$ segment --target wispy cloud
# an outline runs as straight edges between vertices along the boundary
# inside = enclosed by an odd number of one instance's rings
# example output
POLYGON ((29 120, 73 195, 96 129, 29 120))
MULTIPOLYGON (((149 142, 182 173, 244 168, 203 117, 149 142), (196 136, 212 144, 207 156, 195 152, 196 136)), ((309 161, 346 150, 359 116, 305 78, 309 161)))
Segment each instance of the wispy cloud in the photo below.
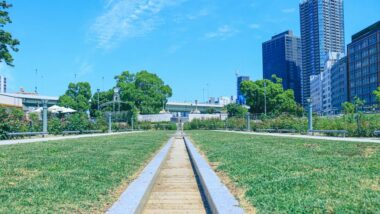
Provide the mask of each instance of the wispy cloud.
POLYGON ((260 27, 260 25, 256 23, 252 23, 254 24, 250 24, 249 27, 249 28, 254 29, 259 29, 260 27))
POLYGON ((216 30, 217 31, 207 33, 205 34, 205 38, 208 39, 218 38, 223 39, 223 40, 228 38, 238 33, 238 31, 230 26, 229 25, 225 25, 220 27, 216 30))
POLYGON ((195 20, 200 18, 205 17, 209 15, 209 10, 204 8, 205 9, 202 9, 195 13, 187 15, 187 18, 190 20, 195 20))
POLYGON ((281 10, 283 11, 281 12, 286 13, 292 13, 296 12, 296 9, 294 8, 286 8, 281 10))
POLYGON ((91 28, 91 32, 94 36, 95 42, 97 43, 98 47, 108 49, 113 47, 121 41, 122 39, 142 36, 150 32, 159 26, 161 22, 160 13, 166 8, 180 4, 187 0, 108 0, 104 0, 105 6, 105 12, 96 18, 95 22, 91 28))

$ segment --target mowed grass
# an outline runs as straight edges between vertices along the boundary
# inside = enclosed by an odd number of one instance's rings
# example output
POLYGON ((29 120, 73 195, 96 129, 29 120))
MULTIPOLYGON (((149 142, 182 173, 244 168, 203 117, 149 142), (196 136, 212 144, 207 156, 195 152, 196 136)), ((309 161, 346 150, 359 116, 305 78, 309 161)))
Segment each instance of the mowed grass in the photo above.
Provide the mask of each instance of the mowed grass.
POLYGON ((203 131, 191 131, 188 132, 198 147, 217 168, 216 170, 224 173, 239 187, 245 190, 245 199, 256 208, 258 213, 380 213, 380 144, 341 142, 285 138, 203 131))
POLYGON ((125 187, 132 175, 136 174, 169 138, 170 132, 145 132, 124 135, 56 141, 7 146, 0 146, 0 213, 102 213, 117 200, 123 186, 125 187))

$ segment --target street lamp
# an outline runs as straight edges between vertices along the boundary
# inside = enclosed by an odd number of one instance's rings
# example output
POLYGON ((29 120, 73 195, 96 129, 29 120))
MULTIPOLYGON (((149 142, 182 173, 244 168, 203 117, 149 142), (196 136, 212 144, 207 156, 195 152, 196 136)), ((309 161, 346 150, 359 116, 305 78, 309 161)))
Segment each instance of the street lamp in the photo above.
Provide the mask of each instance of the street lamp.
POLYGON ((309 107, 308 110, 308 132, 311 133, 309 132, 313 131, 313 127, 312 114, 313 113, 312 106, 312 99, 310 98, 307 99, 308 107, 309 107))

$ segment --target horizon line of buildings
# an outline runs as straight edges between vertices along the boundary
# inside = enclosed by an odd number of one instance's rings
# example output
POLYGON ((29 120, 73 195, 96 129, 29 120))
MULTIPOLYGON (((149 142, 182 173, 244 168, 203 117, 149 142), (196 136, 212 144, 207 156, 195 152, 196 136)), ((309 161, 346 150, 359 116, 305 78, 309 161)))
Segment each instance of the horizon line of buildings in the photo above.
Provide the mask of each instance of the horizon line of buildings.
POLYGON ((353 35, 351 43, 347 45, 347 55, 344 40, 344 21, 343 0, 302 0, 299 5, 301 37, 295 36, 291 30, 287 30, 282 33, 275 35, 269 40, 262 44, 263 66, 263 79, 270 79, 273 74, 283 79, 284 89, 290 89, 294 91, 296 101, 304 106, 308 106, 308 99, 312 103, 314 111, 321 114, 334 114, 342 111, 342 103, 348 101, 353 102, 356 97, 365 101, 365 106, 372 108, 376 103, 376 98, 373 92, 380 84, 380 21, 375 23, 353 35))

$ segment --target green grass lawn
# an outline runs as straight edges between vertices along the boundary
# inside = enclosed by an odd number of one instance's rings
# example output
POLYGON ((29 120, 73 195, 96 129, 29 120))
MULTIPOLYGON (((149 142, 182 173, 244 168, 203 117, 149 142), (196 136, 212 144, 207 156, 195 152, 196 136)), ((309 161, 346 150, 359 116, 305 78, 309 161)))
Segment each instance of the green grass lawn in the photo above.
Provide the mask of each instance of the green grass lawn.
POLYGON ((376 144, 341 142, 284 138, 204 131, 189 131, 190 136, 210 161, 217 164, 217 170, 226 174, 237 186, 245 190, 245 199, 256 208, 258 213, 380 213, 380 145, 376 144))
POLYGON ((169 138, 170 132, 146 132, 124 135, 56 141, 7 146, 0 146, 0 213, 103 213, 107 207, 117 200, 122 187, 126 185, 131 177, 140 169, 169 138))

